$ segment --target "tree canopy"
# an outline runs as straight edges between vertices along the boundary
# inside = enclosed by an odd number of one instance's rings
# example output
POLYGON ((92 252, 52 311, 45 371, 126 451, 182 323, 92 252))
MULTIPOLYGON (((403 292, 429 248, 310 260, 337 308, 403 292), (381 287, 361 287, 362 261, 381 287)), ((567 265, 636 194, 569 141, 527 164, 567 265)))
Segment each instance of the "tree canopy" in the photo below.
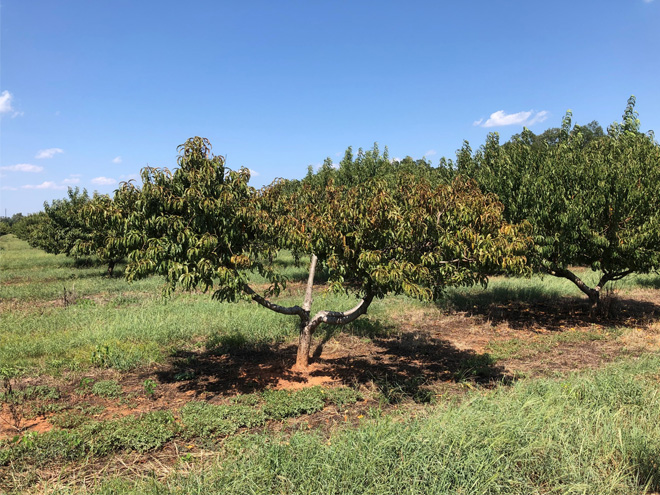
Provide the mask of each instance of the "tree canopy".
POLYGON ((529 221, 533 229, 534 247, 529 256, 530 262, 539 270, 571 280, 597 305, 601 288, 608 282, 619 279, 633 272, 646 272, 660 267, 660 148, 651 134, 641 134, 638 116, 634 109, 635 99, 631 96, 621 122, 610 125, 607 135, 598 136, 597 128, 571 126, 571 113, 567 113, 556 139, 541 145, 528 129, 500 146, 498 134, 490 134, 485 144, 473 154, 467 142, 458 153, 456 173, 475 179, 484 192, 496 194, 504 206, 504 214, 507 221, 514 223, 529 221), (601 273, 600 281, 591 288, 570 269, 575 265, 588 266, 601 273))
MULTIPOLYGON (((195 137, 180 146, 177 170, 144 168, 141 188, 132 183, 123 183, 112 201, 116 208, 96 210, 96 218, 104 217, 122 236, 112 240, 129 253, 126 274, 130 280, 157 273, 166 277, 168 290, 202 288, 222 300, 251 299, 272 311, 300 317, 300 339, 297 365, 307 367, 311 336, 320 323, 345 324, 365 313, 373 299, 389 293, 400 293, 421 299, 434 299, 448 286, 484 283, 488 272, 501 267, 521 270, 525 264, 526 235, 502 220, 502 205, 492 196, 482 194, 473 183, 459 179, 450 185, 437 185, 402 172, 393 182, 375 178, 355 184, 335 185, 333 177, 324 184, 311 180, 294 189, 284 180, 258 191, 248 185, 249 170, 229 170, 222 156, 214 156, 207 139, 195 137), (310 256, 310 272, 303 305, 284 307, 270 300, 287 282, 274 270, 272 261, 282 247, 310 256), (323 311, 311 316, 312 289, 317 262, 328 270, 331 288, 354 293, 359 299, 357 307, 345 312, 323 311), (268 289, 259 293, 248 284, 250 271, 257 271, 271 283, 268 289)), ((376 152, 372 161, 384 160, 376 152)))

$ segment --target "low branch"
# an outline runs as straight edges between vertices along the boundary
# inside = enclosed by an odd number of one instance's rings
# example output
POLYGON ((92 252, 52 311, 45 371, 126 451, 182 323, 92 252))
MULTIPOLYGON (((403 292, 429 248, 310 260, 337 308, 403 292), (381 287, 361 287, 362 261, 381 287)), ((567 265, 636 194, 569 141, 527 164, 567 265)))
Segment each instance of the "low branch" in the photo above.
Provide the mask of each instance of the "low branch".
POLYGON ((325 323, 335 325, 341 325, 348 324, 367 312, 367 310, 374 298, 373 294, 367 294, 356 307, 344 312, 328 311, 320 311, 310 320, 309 327, 313 330, 321 323, 325 323))
POLYGON ((558 268, 556 269, 548 269, 548 272, 553 275, 565 278, 569 280, 575 284, 582 292, 591 298, 594 297, 595 290, 591 288, 582 281, 579 277, 569 270, 565 269, 558 268))
POLYGON ((243 287, 243 291, 251 297, 257 303, 268 309, 281 314, 290 315, 297 315, 303 318, 305 314, 305 310, 298 305, 290 307, 282 306, 269 301, 257 293, 246 284, 243 287))
POLYGON ((601 278, 598 285, 601 287, 609 281, 617 281, 632 273, 634 271, 631 269, 620 272, 614 273, 605 273, 601 278))

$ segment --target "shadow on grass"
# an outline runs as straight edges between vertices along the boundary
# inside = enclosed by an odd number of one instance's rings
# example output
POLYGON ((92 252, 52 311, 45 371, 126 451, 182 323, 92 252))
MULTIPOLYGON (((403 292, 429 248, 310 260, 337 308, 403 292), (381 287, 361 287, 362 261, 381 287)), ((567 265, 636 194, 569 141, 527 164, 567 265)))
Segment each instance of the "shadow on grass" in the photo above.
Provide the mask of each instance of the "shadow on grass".
MULTIPOLYGON (((309 377, 330 377, 336 382, 349 386, 374 384, 390 404, 411 398, 417 402, 428 402, 434 399, 433 387, 439 383, 469 381, 487 385, 511 381, 502 368, 496 365, 490 356, 456 348, 448 341, 421 332, 395 333, 381 322, 365 319, 345 333, 337 332, 336 327, 321 328, 321 339, 312 348, 312 365, 309 377), (336 335, 341 345, 331 351, 323 351, 326 344, 336 335)), ((207 343, 207 351, 176 351, 172 366, 159 372, 159 381, 171 383, 180 382, 180 391, 193 391, 196 396, 207 394, 221 395, 241 393, 250 393, 277 386, 281 380, 303 383, 308 380, 302 374, 292 371, 296 356, 296 345, 281 343, 250 342, 242 335, 225 335, 211 338, 207 343)))
POLYGON ((587 326, 591 324, 599 324, 611 326, 635 326, 646 327, 652 322, 660 318, 660 306, 652 302, 618 297, 602 294, 602 307, 598 315, 593 317, 588 299, 584 297, 561 296, 538 288, 521 288, 498 287, 480 292, 451 294, 437 304, 442 308, 463 312, 469 317, 479 316, 495 326, 504 322, 514 329, 528 329, 541 328, 545 330, 557 331, 570 327, 587 326))

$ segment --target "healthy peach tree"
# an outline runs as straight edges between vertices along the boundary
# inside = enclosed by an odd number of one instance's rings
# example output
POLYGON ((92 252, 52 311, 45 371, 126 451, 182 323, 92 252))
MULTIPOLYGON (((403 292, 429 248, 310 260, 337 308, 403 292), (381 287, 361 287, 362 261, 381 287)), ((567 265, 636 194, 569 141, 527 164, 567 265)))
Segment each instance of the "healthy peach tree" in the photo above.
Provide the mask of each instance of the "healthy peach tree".
POLYGON ((519 229, 502 221, 502 206, 494 197, 482 194, 473 183, 459 180, 450 185, 435 186, 405 174, 398 177, 395 187, 377 178, 352 187, 335 186, 332 181, 322 187, 287 188, 284 180, 259 190, 249 187, 249 170, 228 170, 222 156, 212 156, 210 142, 196 136, 180 146, 177 170, 147 168, 142 171, 143 184, 124 183, 115 194, 114 203, 131 206, 102 213, 125 234, 118 241, 129 254, 126 274, 130 280, 156 273, 167 279, 167 290, 201 288, 223 302, 250 299, 271 311, 299 318, 300 335, 296 366, 303 369, 308 366, 311 337, 320 324, 344 325, 365 314, 373 300, 389 294, 403 294, 426 301, 439 297, 445 287, 485 283, 492 270, 523 270, 527 238, 519 229), (287 282, 273 267, 272 260, 283 247, 309 256, 311 266, 302 305, 282 306, 273 299, 287 282), (326 310, 311 314, 315 270, 320 264, 328 271, 328 287, 356 295, 356 307, 347 311, 326 310), (261 292, 250 286, 250 272, 258 272, 269 281, 269 287, 261 292))
POLYGON ((527 131, 501 146, 497 134, 491 134, 484 145, 473 155, 467 142, 457 157, 457 173, 475 180, 483 190, 497 195, 504 205, 505 220, 516 223, 528 220, 533 230, 534 248, 529 253, 530 262, 537 270, 572 281, 589 298, 593 311, 599 306, 601 289, 609 282, 619 280, 634 272, 645 273, 660 267, 660 148, 652 133, 640 133, 640 122, 634 109, 635 99, 630 97, 621 123, 611 124, 606 136, 585 136, 579 126, 571 127, 571 113, 567 113, 555 143, 539 146, 531 132, 527 131), (572 266, 587 266, 600 274, 595 286, 590 286, 575 273, 572 266))

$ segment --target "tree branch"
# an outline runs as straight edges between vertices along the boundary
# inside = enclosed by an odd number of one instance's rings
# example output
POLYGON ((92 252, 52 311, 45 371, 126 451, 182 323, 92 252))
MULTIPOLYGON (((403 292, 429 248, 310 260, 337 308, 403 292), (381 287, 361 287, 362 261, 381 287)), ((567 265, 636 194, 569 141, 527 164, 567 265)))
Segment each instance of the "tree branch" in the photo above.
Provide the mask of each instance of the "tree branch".
POLYGON ((595 290, 586 285, 581 279, 569 270, 565 269, 557 268, 555 269, 548 269, 548 272, 553 275, 565 278, 569 280, 575 284, 582 292, 591 298, 594 297, 595 290))
POLYGON ((620 280, 634 271, 631 269, 615 273, 611 273, 605 272, 599 281, 596 290, 600 290, 607 282, 612 281, 616 281, 620 280))
POLYGON ((306 313, 304 309, 297 305, 291 307, 287 307, 276 304, 269 301, 257 293, 246 284, 243 287, 243 291, 251 297, 257 303, 268 309, 281 314, 290 315, 297 315, 303 318, 306 313))
POLYGON ((325 323, 335 325, 339 325, 348 324, 367 312, 369 306, 373 300, 374 296, 373 294, 367 294, 356 307, 344 312, 328 311, 320 311, 310 321, 309 326, 312 331, 321 323, 325 323))

